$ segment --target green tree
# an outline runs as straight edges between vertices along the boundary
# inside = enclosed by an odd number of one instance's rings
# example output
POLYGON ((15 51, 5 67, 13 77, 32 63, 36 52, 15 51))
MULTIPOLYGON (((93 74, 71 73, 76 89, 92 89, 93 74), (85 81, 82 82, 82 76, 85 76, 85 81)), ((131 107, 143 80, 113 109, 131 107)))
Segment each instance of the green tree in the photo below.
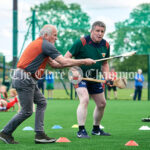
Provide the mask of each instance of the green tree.
POLYGON ((121 63, 120 60, 117 59, 113 61, 113 67, 118 71, 120 71, 125 72, 123 71, 130 72, 135 72, 140 68, 141 68, 143 72, 147 72, 148 67, 146 67, 148 66, 144 64, 146 64, 148 60, 147 61, 147 56, 145 55, 134 55, 134 56, 126 58, 124 58, 124 59, 121 63))
POLYGON ((125 52, 133 50, 135 50, 139 53, 137 54, 146 54, 150 53, 150 31, 150 3, 145 3, 147 4, 142 4, 136 7, 130 14, 129 18, 122 22, 117 22, 115 25, 115 31, 111 33, 108 35, 113 41, 112 43, 114 47, 113 53, 115 54, 119 54, 125 52))
MULTIPOLYGON (((32 9, 31 7, 31 12, 34 8, 36 11, 36 17, 38 25, 37 31, 39 32, 39 31, 43 25, 48 24, 52 24, 57 26, 58 30, 58 39, 55 46, 62 54, 66 54, 64 53, 71 47, 72 43, 76 40, 81 36, 88 33, 90 26, 89 20, 90 20, 89 16, 84 12, 82 11, 81 6, 75 3, 69 4, 68 5, 66 4, 61 0, 50 0, 50 1, 42 3, 39 5, 35 5, 32 9)), ((32 22, 31 21, 32 16, 26 19, 28 24, 32 22)))
POLYGON ((114 64, 113 64, 118 70, 125 71, 136 71, 138 67, 144 70, 144 72, 147 72, 148 67, 144 64, 147 64, 147 56, 143 54, 148 54, 150 53, 150 27, 150 3, 146 3, 138 6, 131 12, 129 18, 122 22, 119 22, 115 23, 115 31, 111 33, 108 34, 108 35, 112 40, 111 44, 112 44, 114 48, 112 53, 116 55, 130 51, 136 50, 137 52, 137 54, 142 54, 144 55, 142 56, 137 56, 126 58, 120 63, 120 61, 118 60, 114 61, 114 64))

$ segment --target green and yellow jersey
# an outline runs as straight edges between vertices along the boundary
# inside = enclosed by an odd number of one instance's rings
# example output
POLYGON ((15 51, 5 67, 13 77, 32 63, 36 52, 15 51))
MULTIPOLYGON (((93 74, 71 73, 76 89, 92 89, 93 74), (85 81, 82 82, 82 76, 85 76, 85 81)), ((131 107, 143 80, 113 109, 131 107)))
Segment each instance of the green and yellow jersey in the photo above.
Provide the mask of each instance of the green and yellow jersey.
MULTIPOLYGON (((110 55, 110 48, 109 44, 106 40, 102 39, 103 40, 99 43, 94 43, 90 37, 90 35, 83 37, 79 40, 78 40, 74 43, 72 47, 69 51, 75 59, 81 59, 90 58, 95 60, 109 57, 110 55)), ((82 65, 81 68, 83 72, 84 77, 89 77, 96 78, 96 76, 101 70, 102 62, 97 62, 96 64, 89 66, 82 65)))

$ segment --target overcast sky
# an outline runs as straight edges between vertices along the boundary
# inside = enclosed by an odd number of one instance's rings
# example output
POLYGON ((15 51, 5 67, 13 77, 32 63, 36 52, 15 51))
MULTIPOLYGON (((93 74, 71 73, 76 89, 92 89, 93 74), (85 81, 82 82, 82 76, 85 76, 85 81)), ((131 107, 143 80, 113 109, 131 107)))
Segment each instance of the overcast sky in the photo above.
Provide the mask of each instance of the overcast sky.
MULTIPOLYGON (((134 7, 135 8, 138 5, 142 3, 150 3, 150 0, 128 0, 130 1, 124 0, 74 0, 64 0, 65 3, 72 3, 74 2, 80 4, 84 12, 85 11, 90 16, 91 20, 90 22, 92 23, 97 20, 101 20, 105 22, 107 27, 107 31, 106 34, 113 31, 114 29, 114 23, 120 21, 122 21, 128 18, 130 13, 134 7)), ((12 4, 13 0, 0 0, 0 21, 1 19, 0 28, 0 36, 1 34, 0 43, 0 52, 2 52, 5 56, 6 54, 6 60, 9 61, 12 59, 12 4)), ((18 24, 19 34, 18 39, 19 37, 18 44, 18 51, 20 51, 22 46, 25 34, 27 30, 27 27, 25 23, 25 18, 26 18, 31 15, 29 9, 30 11, 30 7, 40 3, 49 0, 18 0, 18 15, 19 13, 18 20, 18 24)), ((27 42, 26 45, 28 44, 27 42)))

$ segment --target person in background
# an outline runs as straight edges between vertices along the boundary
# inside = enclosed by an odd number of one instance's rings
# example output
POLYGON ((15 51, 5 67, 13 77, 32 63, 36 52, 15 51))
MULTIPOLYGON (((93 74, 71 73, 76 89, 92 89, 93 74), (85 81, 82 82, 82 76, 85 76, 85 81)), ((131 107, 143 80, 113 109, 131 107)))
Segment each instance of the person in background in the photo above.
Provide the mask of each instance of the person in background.
MULTIPOLYGON (((117 87, 115 86, 107 86, 108 88, 108 99, 110 99, 111 88, 112 90, 113 88, 114 94, 114 98, 117 99, 117 87)), ((111 79, 113 80, 113 81, 117 79, 117 73, 116 73, 114 68, 112 68, 110 72, 111 79)))
MULTIPOLYGON (((10 96, 10 98, 8 98, 8 101, 11 102, 15 100, 16 102, 16 103, 18 107, 18 111, 17 112, 21 111, 20 110, 20 104, 18 98, 18 95, 16 89, 13 88, 9 90, 10 96), (16 100, 14 99, 18 99, 17 100, 16 100)), ((13 112, 15 109, 15 104, 13 107, 13 112)))
POLYGON ((135 78, 135 89, 133 99, 135 101, 138 95, 138 99, 140 102, 141 98, 142 92, 143 87, 144 77, 142 74, 142 70, 140 69, 138 69, 137 74, 136 73, 134 80, 135 78))
POLYGON ((53 99, 53 95, 54 85, 54 77, 53 73, 49 71, 45 79, 46 81, 46 87, 48 94, 48 99, 53 99))
POLYGON ((3 85, 1 85, 0 88, 0 99, 2 99, 6 101, 8 97, 7 91, 7 87, 3 85))
POLYGON ((9 110, 10 108, 15 107, 13 106, 17 103, 19 103, 17 98, 16 98, 10 102, 8 102, 2 99, 0 99, 0 111, 5 111, 5 112, 9 110))

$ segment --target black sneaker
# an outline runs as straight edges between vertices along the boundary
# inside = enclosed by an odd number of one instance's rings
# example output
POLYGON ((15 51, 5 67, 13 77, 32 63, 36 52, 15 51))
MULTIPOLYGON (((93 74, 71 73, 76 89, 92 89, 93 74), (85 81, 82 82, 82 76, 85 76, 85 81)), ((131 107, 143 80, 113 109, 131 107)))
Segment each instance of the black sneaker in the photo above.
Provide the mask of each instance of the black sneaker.
POLYGON ((36 134, 35 137, 35 143, 53 143, 57 140, 55 138, 51 138, 49 137, 44 133, 39 133, 41 134, 36 134))
POLYGON ((82 130, 77 132, 77 137, 80 138, 90 138, 87 133, 85 129, 82 130))
POLYGON ((14 138, 10 135, 6 134, 2 132, 0 132, 0 140, 6 143, 7 144, 18 144, 18 142, 14 141, 14 138))
POLYGON ((100 130, 92 130, 92 133, 90 134, 95 135, 106 136, 110 136, 110 134, 109 133, 105 133, 103 130, 99 129, 100 130))

